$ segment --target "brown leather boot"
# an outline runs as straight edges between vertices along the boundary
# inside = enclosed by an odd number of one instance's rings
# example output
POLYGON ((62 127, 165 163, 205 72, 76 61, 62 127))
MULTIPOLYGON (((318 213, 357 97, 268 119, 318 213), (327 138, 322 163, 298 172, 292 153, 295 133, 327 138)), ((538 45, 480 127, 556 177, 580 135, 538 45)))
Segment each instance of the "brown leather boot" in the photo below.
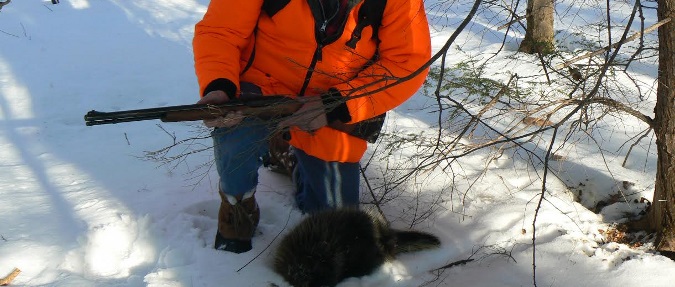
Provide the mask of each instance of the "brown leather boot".
POLYGON ((237 253, 242 253, 252 249, 251 239, 259 222, 260 215, 260 211, 254 196, 254 191, 251 191, 238 198, 220 192, 221 198, 222 199, 218 217, 218 230, 215 240, 214 249, 221 250, 237 253))

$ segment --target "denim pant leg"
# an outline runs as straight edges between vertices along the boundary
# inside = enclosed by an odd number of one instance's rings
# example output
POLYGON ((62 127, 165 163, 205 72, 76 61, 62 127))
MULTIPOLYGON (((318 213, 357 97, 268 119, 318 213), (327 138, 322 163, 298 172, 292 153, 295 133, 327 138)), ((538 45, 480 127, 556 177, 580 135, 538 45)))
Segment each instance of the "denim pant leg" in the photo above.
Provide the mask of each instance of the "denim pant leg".
POLYGON ((359 163, 350 163, 328 162, 309 155, 298 149, 293 149, 298 161, 293 176, 297 188, 296 201, 301 211, 309 213, 326 209, 350 206, 358 206, 360 193, 359 190, 359 163))
POLYGON ((268 152, 268 140, 271 130, 269 124, 258 119, 250 118, 243 121, 237 126, 230 128, 217 128, 212 133, 216 166, 220 179, 220 187, 222 192, 236 197, 254 189, 258 183, 258 169, 262 164, 261 157, 268 152))

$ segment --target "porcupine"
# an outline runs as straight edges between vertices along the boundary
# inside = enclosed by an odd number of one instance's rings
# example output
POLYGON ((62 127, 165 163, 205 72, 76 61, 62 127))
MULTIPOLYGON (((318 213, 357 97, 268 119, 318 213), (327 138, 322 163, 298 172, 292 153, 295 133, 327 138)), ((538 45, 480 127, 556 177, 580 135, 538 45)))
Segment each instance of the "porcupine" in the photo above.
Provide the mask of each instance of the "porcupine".
POLYGON ((441 241, 432 234, 415 231, 403 231, 390 228, 384 219, 371 213, 353 208, 344 208, 319 212, 309 215, 284 237, 278 246, 274 260, 274 270, 284 278, 287 282, 296 287, 314 287, 335 286, 344 279, 351 277, 359 277, 370 274, 386 261, 394 259, 397 254, 407 252, 417 251, 439 247, 441 241))

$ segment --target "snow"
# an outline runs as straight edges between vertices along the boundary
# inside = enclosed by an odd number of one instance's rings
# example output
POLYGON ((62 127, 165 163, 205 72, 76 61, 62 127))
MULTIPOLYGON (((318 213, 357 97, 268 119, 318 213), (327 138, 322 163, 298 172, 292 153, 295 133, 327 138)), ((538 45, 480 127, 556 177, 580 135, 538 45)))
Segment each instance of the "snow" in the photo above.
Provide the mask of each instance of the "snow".
MULTIPOLYGON (((164 164, 144 159, 145 152, 161 149, 174 141, 206 133, 197 123, 160 124, 153 121, 86 127, 81 117, 90 110, 110 111, 195 103, 197 97, 191 50, 192 28, 207 8, 208 0, 65 0, 55 6, 49 1, 13 1, 0 10, 0 278, 16 267, 22 271, 11 285, 22 286, 287 286, 270 268, 277 239, 303 217, 293 205, 291 183, 287 178, 263 169, 257 195, 262 213, 252 252, 232 254, 212 250, 219 200, 209 150, 197 153, 181 161, 164 164)), ((341 286, 526 286, 533 284, 532 222, 541 187, 540 174, 528 169, 523 155, 511 152, 491 161, 484 151, 462 157, 461 168, 452 168, 458 180, 453 190, 446 190, 452 174, 434 171, 398 192, 398 197, 385 205, 385 212, 396 227, 410 226, 436 234, 444 243, 440 249, 399 256, 368 277, 347 279, 341 286), (410 212, 418 201, 428 202, 441 199, 431 216, 412 225, 410 212), (474 261, 440 271, 429 271, 471 256, 474 261)), ((636 120, 626 117, 617 120, 626 126, 626 132, 594 131, 603 138, 602 149, 621 152, 601 157, 597 143, 581 140, 560 149, 566 160, 554 163, 559 181, 549 180, 548 194, 536 219, 536 277, 538 286, 672 286, 675 263, 644 246, 635 248, 605 240, 604 232, 614 223, 645 208, 632 200, 650 199, 654 188, 654 148, 636 148, 625 168, 621 167, 626 148, 620 146, 626 138, 642 130, 636 120), (629 203, 614 203, 594 213, 593 207, 621 191, 628 195, 629 203)), ((478 17, 458 41, 462 48, 451 61, 500 49, 503 31, 484 32, 484 28, 500 26, 507 18, 495 11, 481 10, 488 16, 478 17)), ((418 108, 434 104, 420 93, 390 114, 386 129, 403 135, 426 131, 433 135, 436 116, 418 108)), ((469 1, 427 1, 436 49, 441 48, 470 5, 469 1), (443 15, 450 7, 460 12, 443 15)), ((374 181, 396 171, 386 168, 404 164, 418 148, 405 145, 399 154, 376 158, 367 168, 374 181)), ((656 65, 642 64, 636 79, 652 90, 656 65)), ((517 65, 517 70, 539 72, 540 67, 516 62, 513 57, 501 57, 495 61, 517 65)), ((578 7, 565 12, 583 11, 576 17, 597 17, 578 7)), ((201 148, 210 141, 193 141, 188 148, 201 148)), ((513 41, 504 48, 507 52, 517 49, 513 41)), ((381 146, 371 146, 371 156, 381 146)))

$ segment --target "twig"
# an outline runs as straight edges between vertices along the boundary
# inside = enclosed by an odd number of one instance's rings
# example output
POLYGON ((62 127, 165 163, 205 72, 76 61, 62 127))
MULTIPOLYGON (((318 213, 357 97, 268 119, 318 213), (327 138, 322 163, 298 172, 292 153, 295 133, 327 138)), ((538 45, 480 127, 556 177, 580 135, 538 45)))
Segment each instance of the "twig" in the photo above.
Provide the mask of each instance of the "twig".
MULTIPOLYGON (((654 119, 642 113, 637 110, 632 108, 627 105, 613 99, 604 97, 595 97, 591 98, 586 98, 579 100, 565 100, 570 104, 574 105, 585 106, 593 104, 597 104, 612 108, 616 110, 624 112, 647 124, 650 128, 654 128, 654 119)), ((567 105, 567 104, 561 104, 557 109, 567 105)))
POLYGON ((544 161, 543 175, 542 182, 541 193, 536 207, 534 212, 534 216, 532 222, 532 226, 533 230, 532 235, 532 273, 533 285, 536 287, 537 285, 536 274, 537 276, 536 262, 537 264, 536 257, 536 229, 536 222, 546 194, 547 188, 546 189, 549 165, 549 161, 555 141, 558 130, 557 126, 553 130, 551 138, 551 142, 548 147, 544 161))
POLYGON ((641 141, 643 139, 647 136, 649 135, 653 128, 651 126, 649 129, 648 128, 644 134, 643 134, 632 144, 631 145, 627 152, 623 162, 622 163, 622 167, 625 167, 628 159, 634 147, 638 145, 641 141))
POLYGON ((28 36, 25 25, 24 26, 23 22, 20 22, 21 28, 22 26, 23 33, 25 38, 29 38, 30 41, 30 38, 28 36))
POLYGON ((235 272, 239 272, 242 270, 246 267, 266 251, 276 240, 283 232, 285 230, 289 223, 292 212, 292 210, 290 210, 285 224, 284 226, 279 232, 272 240, 263 250, 244 265, 235 272))
POLYGON ((511 254, 511 252, 505 251, 507 250, 501 247, 497 247, 494 245, 489 246, 481 246, 478 248, 472 250, 472 254, 465 259, 449 263, 441 267, 434 269, 430 270, 430 272, 437 271, 450 268, 455 266, 462 265, 466 264, 475 260, 477 260, 473 258, 482 250, 486 248, 498 251, 497 252, 489 253, 479 257, 479 261, 493 255, 505 255, 509 258, 516 262, 516 261, 511 254))
POLYGON ((430 272, 437 271, 444 269, 447 269, 456 266, 465 264, 469 262, 474 261, 473 257, 485 246, 482 246, 477 249, 473 249, 471 255, 466 258, 466 259, 455 261, 438 268, 430 270, 430 272))
POLYGON ((0 280, 0 286, 6 286, 10 284, 19 274, 21 272, 18 268, 14 268, 14 270, 8 275, 0 280))
POLYGON ((362 176, 373 199, 374 204, 376 207, 378 211, 383 218, 386 218, 384 213, 381 208, 380 204, 380 200, 378 200, 367 177, 365 173, 365 168, 362 166, 360 166, 359 169, 362 176))
POLYGON ((19 36, 6 32, 2 30, 0 30, 0 32, 9 36, 13 36, 14 37, 19 38, 19 36))
POLYGON ((650 32, 655 30, 661 26, 671 21, 671 18, 669 17, 658 22, 641 32, 638 32, 634 34, 622 41, 617 42, 609 46, 607 46, 593 52, 580 56, 571 59, 563 63, 556 66, 556 69, 564 68, 568 66, 577 61, 595 56, 603 53, 607 51, 611 48, 615 48, 627 42, 633 41, 638 38, 642 35, 650 32))
POLYGON ((444 45, 424 64, 416 70, 413 71, 405 77, 392 77, 386 76, 379 80, 375 81, 370 84, 363 85, 346 92, 345 97, 355 95, 356 92, 366 90, 376 85, 380 85, 381 83, 386 82, 386 84, 378 88, 374 88, 371 90, 366 91, 358 95, 358 97, 362 97, 369 96, 405 82, 406 82, 422 73, 426 73, 427 69, 440 58, 444 56, 461 33, 472 20, 480 6, 481 6, 482 0, 475 0, 472 7, 463 21, 459 24, 457 28, 448 39, 444 45))
POLYGON ((177 143, 177 138, 175 134, 176 133, 172 133, 165 129, 162 125, 158 124, 157 125, 158 127, 173 139, 173 144, 176 145, 177 143))
POLYGON ((432 271, 437 271, 443 269, 447 269, 455 266, 462 265, 473 261, 476 259, 468 258, 470 259, 465 259, 456 261, 435 269, 431 270, 432 271))
POLYGON ((10 3, 12 1, 10 0, 6 0, 8 1, 0 2, 0 9, 1 11, 2 7, 10 3))
POLYGON ((522 16, 519 16, 503 25, 498 27, 497 29, 498 31, 503 29, 519 21, 528 17, 530 15, 526 14, 522 16))

